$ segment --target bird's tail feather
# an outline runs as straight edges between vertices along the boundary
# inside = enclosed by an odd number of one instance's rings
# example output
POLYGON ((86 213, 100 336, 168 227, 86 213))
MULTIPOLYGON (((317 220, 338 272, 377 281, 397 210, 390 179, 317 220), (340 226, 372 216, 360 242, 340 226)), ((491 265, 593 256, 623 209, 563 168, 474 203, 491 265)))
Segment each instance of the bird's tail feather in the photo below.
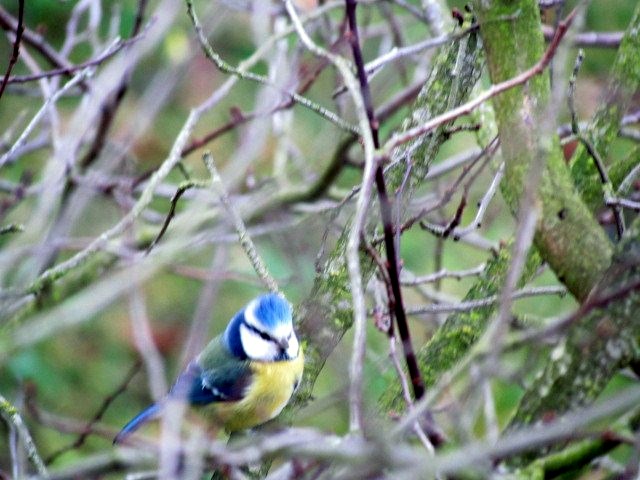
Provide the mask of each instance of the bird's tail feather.
POLYGON ((153 404, 144 410, 126 424, 120 432, 116 436, 113 441, 113 445, 119 443, 126 439, 130 435, 147 422, 156 418, 159 416, 161 408, 159 404, 153 404))

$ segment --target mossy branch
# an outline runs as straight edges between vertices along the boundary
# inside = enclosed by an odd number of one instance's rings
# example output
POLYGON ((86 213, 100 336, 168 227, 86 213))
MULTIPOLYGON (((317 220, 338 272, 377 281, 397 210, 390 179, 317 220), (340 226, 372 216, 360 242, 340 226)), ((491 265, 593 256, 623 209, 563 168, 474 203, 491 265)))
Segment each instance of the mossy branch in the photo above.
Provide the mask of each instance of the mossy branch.
POLYGON ((532 423, 543 414, 559 414, 590 403, 599 395, 615 373, 638 357, 640 350, 638 343, 640 336, 640 319, 637 314, 640 309, 640 219, 636 219, 617 248, 612 263, 589 298, 581 307, 585 315, 576 315, 576 320, 570 327, 567 337, 558 344, 551 353, 549 362, 527 390, 511 423, 512 428, 532 423))
MULTIPOLYGON (((312 293, 301 306, 298 316, 301 320, 298 330, 305 341, 305 354, 306 362, 304 379, 290 408, 295 408, 305 403, 311 398, 314 383, 327 358, 352 324, 353 316, 348 272, 343 254, 348 236, 349 224, 344 231, 316 277, 312 293)), ((403 126, 404 131, 422 123, 427 119, 444 112, 462 103, 467 99, 481 72, 479 53, 480 48, 476 32, 470 32, 468 36, 446 46, 434 57, 433 67, 428 78, 403 126)), ((418 138, 405 148, 397 150, 397 154, 391 159, 391 167, 385 172, 389 191, 397 190, 402 184, 406 173, 407 163, 412 162, 411 176, 405 185, 403 203, 410 198, 415 187, 423 182, 433 158, 446 138, 446 124, 427 135, 418 138)), ((372 276, 375 267, 370 260, 362 260, 362 277, 365 282, 372 276)))
MULTIPOLYGON (((429 341, 417 353, 418 362, 424 377, 425 385, 428 388, 436 384, 443 374, 448 371, 464 357, 485 331, 488 322, 496 310, 498 304, 492 304, 470 311, 450 315, 429 341)), ((500 249, 496 256, 488 261, 482 274, 469 291, 463 301, 470 301, 485 298, 499 294, 502 290, 511 261, 511 249, 509 244, 500 249)), ((385 408, 398 411, 402 408, 400 387, 396 385, 387 390, 382 399, 382 404, 385 408)), ((542 262, 536 251, 532 250, 527 259, 520 282, 524 285, 531 278, 542 262)))
MULTIPOLYGON (((493 100, 506 170, 504 185, 508 187, 503 193, 513 213, 517 214, 530 166, 535 164, 539 155, 544 155, 545 163, 538 194, 541 211, 536 230, 535 244, 540 254, 576 298, 583 301, 608 265, 611 255, 611 246, 604 232, 592 216, 575 190, 557 138, 538 133, 538 126, 544 124, 550 93, 549 77, 543 74, 532 78, 525 86, 511 89, 493 100)), ((476 9, 480 23, 485 52, 492 82, 497 83, 513 77, 539 60, 544 53, 544 41, 540 28, 540 17, 538 3, 532 0, 507 1, 501 0, 490 3, 475 1, 476 9)))
MULTIPOLYGON (((603 99, 587 129, 583 133, 585 137, 605 162, 612 144, 618 135, 622 118, 630 104, 633 97, 640 87, 640 4, 638 4, 622 40, 611 71, 611 77, 603 99)), ((582 144, 577 148, 572 160, 571 170, 575 183, 583 198, 591 210, 595 210, 603 205, 604 194, 597 169, 590 154, 582 144)))

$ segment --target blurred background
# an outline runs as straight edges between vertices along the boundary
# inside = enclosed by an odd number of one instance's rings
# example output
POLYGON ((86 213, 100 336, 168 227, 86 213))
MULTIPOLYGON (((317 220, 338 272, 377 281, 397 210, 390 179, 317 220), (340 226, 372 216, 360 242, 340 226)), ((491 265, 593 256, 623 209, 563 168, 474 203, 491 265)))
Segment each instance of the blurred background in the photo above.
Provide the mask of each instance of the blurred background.
MULTIPOLYGON (((189 241, 141 279, 129 265, 158 233, 185 172, 175 168, 163 182, 147 211, 116 241, 111 241, 92 269, 72 280, 65 291, 46 292, 16 317, 13 310, 4 319, 0 336, 18 326, 30 325, 35 336, 46 320, 61 325, 35 341, 9 347, 0 362, 0 392, 23 410, 39 449, 45 459, 74 441, 107 400, 108 407, 83 445, 55 458, 56 467, 109 447, 112 434, 152 400, 153 386, 149 372, 139 364, 141 341, 133 332, 147 327, 164 369, 158 373, 169 384, 192 352, 187 345, 191 328, 204 328, 200 341, 220 333, 233 314, 264 289, 248 261, 227 218, 205 219, 195 231, 172 222, 156 249, 188 234, 189 241), (71 325, 63 327, 68 309, 86 309, 71 325), (108 298, 102 305, 90 303, 96 295, 108 298), (131 372, 130 382, 116 396, 131 372)), ((118 222, 135 201, 148 177, 166 158, 190 110, 205 100, 229 78, 204 57, 183 3, 150 1, 141 26, 143 51, 131 68, 127 89, 110 123, 104 148, 70 186, 47 179, 86 154, 94 134, 77 114, 91 97, 76 86, 56 102, 56 111, 27 139, 30 147, 0 170, 0 225, 27 225, 23 232, 0 236, 0 272, 4 290, 28 285, 40 272, 85 248, 92 239, 118 222), (75 199, 73 209, 46 206, 66 188, 75 199), (79 141, 74 150, 65 151, 64 144, 79 141), (152 44, 144 43, 161 26, 152 44), (47 198, 47 187, 56 195, 47 198)), ((258 118, 232 126, 211 141, 195 146, 182 162, 189 178, 207 178, 201 156, 205 149, 211 150, 235 205, 245 213, 279 189, 312 184, 331 161, 345 133, 315 113, 298 105, 272 114, 284 96, 254 82, 240 79, 223 99, 197 122, 189 144, 255 111, 258 118)), ((352 204, 337 208, 360 179, 361 149, 351 148, 348 164, 321 199, 292 211, 271 210, 250 226, 250 233, 269 270, 293 304, 298 305, 310 292, 317 271, 341 230, 352 204)), ((25 3, 24 24, 73 65, 98 57, 117 37, 130 38, 139 3, 132 0, 31 0, 25 3)), ((514 223, 498 194, 491 204, 474 242, 443 241, 416 227, 402 236, 401 251, 403 269, 416 275, 475 268, 492 256, 491 250, 510 237, 514 223)), ((279 2, 193 1, 214 51, 233 66, 252 55, 285 19, 279 2)), ((330 358, 316 384, 314 401, 297 415, 295 422, 343 434, 347 427, 348 413, 345 399, 351 339, 348 334, 330 358)), ((389 50, 397 42, 412 44, 430 36, 428 28, 392 2, 366 2, 360 10, 367 62, 389 50), (395 12, 398 25, 388 25, 378 3, 395 12)), ((0 101, 0 155, 6 153, 42 105, 43 91, 66 84, 68 75, 51 80, 9 84, 0 101)), ((318 64, 292 36, 280 42, 251 71, 265 75, 284 88, 295 88, 318 64)), ((589 48, 578 79, 576 104, 581 118, 588 118, 599 100, 616 49, 589 48)), ((372 81, 374 105, 382 105, 411 83, 425 76, 433 49, 385 67, 372 81)), ((371 323, 366 358, 366 400, 371 411, 396 374, 388 359, 388 338, 371 323)), ((624 30, 637 1, 590 1, 581 30, 613 32, 624 30)), ((351 106, 333 69, 323 68, 304 95, 355 122, 351 106)), ((428 290, 406 289, 407 306, 459 300, 473 283, 473 277, 443 280, 428 290)), ((569 295, 517 300, 515 311, 535 319, 559 315, 576 307, 569 295)), ((36 49, 25 45, 11 75, 27 75, 53 68, 36 49)), ((434 165, 475 147, 474 132, 463 131, 450 136, 434 165)), ((177 220, 192 210, 201 215, 211 208, 212 197, 190 190, 177 204, 177 220)), ((518 385, 496 385, 496 404, 503 423, 520 398, 518 385)), ((412 316, 414 343, 421 345, 444 315, 412 316)), ((472 186, 469 205, 481 199, 494 175, 487 168, 472 186)), ((382 126, 383 139, 400 126, 409 105, 399 108, 382 126)), ((443 191, 456 172, 439 177, 424 187, 424 196, 443 191)), ((0 469, 9 465, 6 425, 0 423, 0 469)), ((12 36, 5 34, 0 42, 0 71, 11 57, 12 36)), ((442 223, 454 214, 457 202, 450 202, 429 220, 442 223)), ((123 52, 98 65, 94 78, 102 78, 123 52)), ((554 275, 547 270, 536 278, 535 285, 557 285, 554 275)), ((18 1, 0 0, 3 10, 17 18, 18 1)), ((318 7, 314 1, 297 2, 302 13, 318 7)), ((327 16, 337 25, 344 12, 336 7, 327 16)), ((315 32, 316 38, 336 39, 337 31, 315 32)), ((461 222, 467 226, 476 212, 467 208, 461 222)), ((623 153, 630 145, 622 138, 614 147, 623 153)), ((450 1, 445 7, 464 9, 464 2, 450 1)), ((347 56, 349 50, 342 45, 335 47, 347 56)))

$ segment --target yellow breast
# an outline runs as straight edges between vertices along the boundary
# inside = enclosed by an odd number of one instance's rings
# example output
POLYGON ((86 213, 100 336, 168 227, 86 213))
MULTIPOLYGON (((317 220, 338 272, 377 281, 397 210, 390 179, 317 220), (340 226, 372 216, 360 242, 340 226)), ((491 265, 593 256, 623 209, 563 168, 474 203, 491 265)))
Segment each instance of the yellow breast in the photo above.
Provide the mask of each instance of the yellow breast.
POLYGON ((301 379, 304 366, 304 358, 301 348, 298 357, 290 361, 264 362, 252 362, 251 369, 253 374, 251 382, 242 400, 233 402, 216 403, 210 413, 215 417, 217 423, 223 425, 228 432, 246 429, 262 424, 278 415, 290 400, 291 396, 301 379))

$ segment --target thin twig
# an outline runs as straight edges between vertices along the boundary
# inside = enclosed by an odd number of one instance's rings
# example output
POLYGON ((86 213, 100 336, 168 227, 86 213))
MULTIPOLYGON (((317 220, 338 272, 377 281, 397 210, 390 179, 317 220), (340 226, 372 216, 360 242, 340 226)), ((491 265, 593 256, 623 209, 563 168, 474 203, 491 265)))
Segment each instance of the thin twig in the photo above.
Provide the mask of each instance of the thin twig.
MULTIPOLYGON (((30 46, 36 50, 52 65, 59 68, 69 68, 74 66, 65 58, 58 53, 55 48, 48 44, 41 35, 32 31, 25 27, 22 36, 23 43, 30 46)), ((5 10, 0 5, 0 27, 17 33, 18 21, 14 18, 5 10)), ((87 84, 83 82, 79 84, 83 91, 88 90, 87 84)), ((68 76, 71 77, 70 73, 68 76)))
POLYGON ((203 156, 203 160, 211 176, 211 186, 218 196, 225 209, 230 217, 238 235, 240 243, 255 271, 266 287, 273 292, 279 292, 278 284, 270 274, 264 262, 259 255, 242 219, 230 201, 225 187, 214 163, 213 157, 210 152, 206 152, 203 156))
MULTIPOLYGON (((572 45, 575 47, 618 48, 621 42, 624 32, 615 31, 617 32, 577 32, 572 38, 572 45)), ((542 29, 546 40, 551 40, 554 36, 555 31, 554 27, 543 24, 542 29)))
POLYGON ((607 206, 616 206, 625 208, 636 211, 640 211, 640 202, 624 198, 611 198, 606 201, 607 206))
MULTIPOLYGON (((86 168, 98 158, 104 147, 106 140, 114 121, 118 110, 129 88, 133 67, 129 67, 122 73, 122 77, 112 94, 107 97, 100 108, 100 116, 94 136, 87 151, 78 162, 79 167, 86 168)), ((149 0, 138 0, 137 5, 136 13, 130 36, 133 40, 139 34, 142 26, 142 20, 149 0)), ((63 194, 63 198, 69 195, 72 186, 69 183, 63 194)))
POLYGON ((435 38, 430 38, 409 46, 399 48, 395 48, 371 61, 365 65, 365 69, 368 75, 370 75, 386 64, 408 56, 416 54, 428 49, 435 48, 444 44, 455 41, 478 29, 478 25, 472 25, 466 29, 455 34, 447 34, 439 36, 435 38))
POLYGON ((451 271, 443 269, 431 274, 422 276, 417 276, 410 278, 401 278, 401 283, 406 286, 414 286, 427 283, 433 283, 446 278, 452 278, 459 280, 466 277, 479 275, 483 273, 486 264, 481 264, 476 267, 467 270, 451 271))
POLYGON ((232 66, 223 60, 218 53, 214 51, 210 45, 194 9, 192 0, 186 0, 188 13, 196 31, 201 46, 206 56, 223 72, 231 74, 243 79, 252 81, 275 89, 282 94, 287 96, 297 103, 311 110, 333 123, 340 128, 355 134, 359 134, 358 128, 346 121, 336 114, 295 92, 286 91, 271 82, 267 77, 232 66))
POLYGON ((362 391, 362 372, 366 342, 366 312, 359 256, 361 236, 366 218, 371 195, 372 185, 374 180, 375 164, 374 154, 375 148, 366 110, 358 82, 352 73, 350 64, 342 57, 327 51, 316 45, 306 32, 296 11, 290 0, 285 0, 285 6, 300 39, 309 50, 316 55, 327 59, 338 69, 354 103, 363 144, 365 161, 363 176, 358 196, 354 221, 347 242, 346 250, 347 266, 352 293, 354 324, 354 343, 352 356, 350 364, 350 389, 349 393, 350 415, 350 430, 355 433, 362 431, 361 395, 362 391))
POLYGON ((46 460, 46 464, 51 464, 60 456, 69 451, 74 450, 80 447, 85 443, 89 436, 93 431, 95 424, 100 421, 110 406, 126 389, 133 378, 139 371, 142 364, 140 360, 136 360, 122 381, 115 390, 105 397, 98 409, 91 419, 86 424, 84 428, 76 440, 68 445, 60 448, 48 456, 46 460))
MULTIPOLYGON (((394 312, 414 392, 415 398, 420 398, 424 392, 424 384, 414 354, 406 318, 399 279, 398 261, 394 238, 394 230, 391 205, 387 192, 382 165, 378 165, 375 174, 375 178, 384 232, 385 247, 387 256, 387 269, 393 295, 389 299, 389 310, 394 312)), ((346 12, 350 30, 349 38, 368 120, 375 148, 380 148, 378 132, 379 124, 375 116, 366 70, 360 45, 356 15, 357 3, 353 0, 346 0, 346 12)))
MULTIPOLYGON (((407 406, 407 410, 411 410, 413 403, 409 389, 409 384, 397 354, 396 344, 396 340, 395 336, 391 335, 389 337, 389 354, 397 374, 400 380, 404 399, 407 406)), ((415 421, 413 428, 414 432, 429 454, 433 454, 435 451, 433 445, 424 431, 421 427, 418 421, 415 421)))
POLYGON ((618 239, 621 239, 625 229, 624 217, 618 204, 609 202, 613 195, 613 187, 608 175, 606 168, 600 155, 592 143, 581 131, 577 118, 575 106, 575 91, 578 74, 584 59, 584 52, 581 48, 577 54, 572 74, 569 81, 568 98, 568 106, 571 116, 571 123, 572 131, 575 136, 583 145, 593 160, 600 177, 603 188, 605 204, 610 206, 615 222, 618 239))
POLYGON ((23 420, 18 411, 5 397, 0 394, 0 415, 16 429, 18 436, 26 449, 29 458, 36 468, 40 476, 44 478, 49 478, 46 466, 45 465, 37 450, 36 446, 23 420))
POLYGON ((171 198, 169 211, 166 216, 162 226, 159 232, 152 242, 148 245, 146 252, 147 254, 155 247, 165 234, 173 217, 174 217, 177 204, 182 195, 190 189, 195 187, 200 188, 205 188, 209 186, 208 182, 196 180, 190 180, 180 184, 172 198, 171 198))
POLYGON ((12 53, 8 66, 1 84, 0 85, 0 99, 6 87, 12 70, 18 59, 20 51, 20 43, 25 29, 24 24, 24 0, 18 0, 18 17, 16 30, 12 53))
MULTIPOLYGON (((7 163, 12 161, 17 150, 23 146, 27 138, 43 117, 49 110, 50 106, 54 104, 60 98, 72 88, 82 82, 87 78, 93 75, 97 67, 96 65, 91 65, 76 73, 66 84, 46 99, 43 105, 34 116, 23 132, 13 145, 10 150, 0 157, 0 168, 7 163)), ((119 39, 109 45, 102 56, 109 55, 112 51, 120 48, 121 42, 119 39)))
MULTIPOLYGON (((493 295, 488 297, 474 300, 466 301, 455 304, 437 304, 407 308, 408 315, 417 315, 443 313, 468 312, 480 308, 495 304, 500 300, 500 295, 493 295)), ((566 295, 566 288, 559 286, 550 286, 546 287, 531 287, 515 291, 511 296, 512 300, 543 295, 557 295, 562 296, 566 295)))
POLYGON ((72 75, 76 72, 90 67, 99 66, 125 48, 131 45, 141 39, 142 35, 135 36, 126 40, 117 40, 113 48, 108 50, 94 58, 85 62, 66 67, 62 67, 33 74, 27 75, 18 75, 9 77, 8 84, 20 84, 63 75, 72 75))
POLYGON ((10 149, 4 155, 0 156, 0 168, 12 161, 16 151, 23 146, 27 138, 47 112, 50 106, 52 105, 67 92, 85 79, 92 75, 93 71, 93 66, 77 73, 74 77, 52 95, 46 99, 43 105, 34 116, 23 132, 10 149))
MULTIPOLYGON (((295 101, 291 99, 287 99, 273 107, 261 112, 256 111, 248 113, 244 113, 238 109, 232 109, 231 119, 225 124, 219 127, 198 139, 194 139, 185 149, 182 153, 183 157, 204 146, 210 142, 226 133, 232 131, 237 127, 258 118, 271 116, 283 110, 289 109, 295 105, 295 101)), ((312 85, 326 66, 328 62, 324 61, 319 64, 304 78, 300 80, 300 85, 297 90, 297 94, 304 94, 312 85)), ((340 41, 338 39, 336 46, 340 41)))
POLYGON ((462 214, 460 207, 464 207, 466 201, 466 197, 470 183, 469 181, 465 186, 464 193, 459 207, 454 218, 447 226, 435 225, 424 221, 420 223, 421 227, 442 238, 446 238, 450 236, 456 241, 468 235, 475 230, 481 227, 482 221, 489 205, 496 193, 499 185, 504 175, 505 167, 503 162, 498 169, 490 185, 478 205, 478 210, 474 219, 465 228, 458 228, 460 218, 462 214))
MULTIPOLYGON (((477 172, 471 176, 465 185, 467 191, 478 176, 480 172, 488 162, 493 154, 496 152, 499 145, 499 140, 497 135, 487 146, 469 158, 465 158, 465 162, 461 163, 463 166, 462 171, 455 180, 438 199, 436 202, 420 209, 418 213, 407 219, 400 227, 400 232, 403 232, 413 226, 416 222, 429 213, 440 208, 449 202, 462 183, 466 176, 470 174, 476 162, 486 156, 485 160, 477 172)), ((437 233, 441 231, 443 227, 426 225, 426 229, 437 233)), ((376 244, 380 240, 376 238, 372 243, 376 244)))
POLYGON ((98 252, 112 239, 126 231, 147 207, 151 203, 155 189, 181 159, 180 154, 199 118, 212 104, 212 99, 218 96, 214 95, 197 108, 192 109, 176 139, 168 156, 151 177, 145 188, 142 192, 138 200, 131 209, 119 222, 96 238, 84 249, 65 261, 45 271, 25 289, 25 293, 32 294, 38 294, 43 288, 85 262, 92 256, 98 252))

